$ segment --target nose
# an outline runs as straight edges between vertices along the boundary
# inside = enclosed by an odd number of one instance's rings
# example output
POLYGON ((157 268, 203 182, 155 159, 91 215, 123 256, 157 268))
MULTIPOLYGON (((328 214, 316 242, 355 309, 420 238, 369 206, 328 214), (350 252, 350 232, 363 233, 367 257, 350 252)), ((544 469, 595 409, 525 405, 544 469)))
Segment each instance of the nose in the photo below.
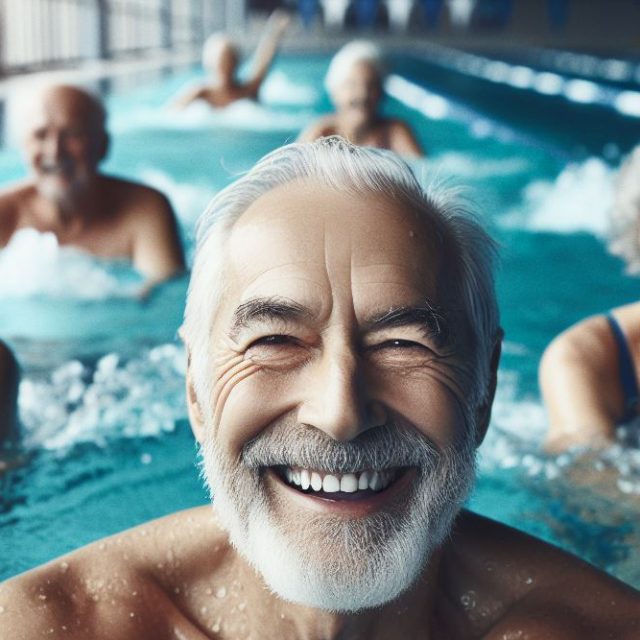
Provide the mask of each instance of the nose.
POLYGON ((383 406, 369 396, 360 358, 355 354, 342 350, 336 353, 325 353, 321 359, 312 365, 313 370, 305 391, 305 396, 298 413, 299 422, 320 429, 336 441, 350 441, 368 429, 383 425, 386 421, 386 413, 383 406))

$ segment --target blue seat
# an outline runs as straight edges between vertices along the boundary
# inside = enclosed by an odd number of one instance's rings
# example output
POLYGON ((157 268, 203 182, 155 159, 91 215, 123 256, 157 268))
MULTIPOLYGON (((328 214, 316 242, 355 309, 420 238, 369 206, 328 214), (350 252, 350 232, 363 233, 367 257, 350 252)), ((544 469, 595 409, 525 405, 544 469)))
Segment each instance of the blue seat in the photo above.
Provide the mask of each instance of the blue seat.
POLYGON ((566 27, 569 17, 569 4, 568 0, 547 0, 547 9, 550 26, 554 29, 560 30, 566 27))
POLYGON ((436 27, 442 8, 443 0, 422 0, 422 5, 424 14, 425 22, 429 27, 436 27))
POLYGON ((371 28, 375 25, 379 4, 379 0, 355 0, 354 9, 357 28, 371 28))
POLYGON ((320 8, 318 0, 298 0, 298 11, 302 22, 305 28, 309 28, 313 23, 320 12, 320 8))

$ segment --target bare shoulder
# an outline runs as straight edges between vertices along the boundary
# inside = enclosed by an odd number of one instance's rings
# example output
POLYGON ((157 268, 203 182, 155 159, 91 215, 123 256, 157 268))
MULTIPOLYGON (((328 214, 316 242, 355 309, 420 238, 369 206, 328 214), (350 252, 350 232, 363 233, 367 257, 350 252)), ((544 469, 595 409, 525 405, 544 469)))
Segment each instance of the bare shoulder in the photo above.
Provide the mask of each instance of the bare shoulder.
POLYGON ((137 182, 117 177, 105 176, 103 178, 106 190, 120 200, 125 204, 133 205, 138 209, 142 204, 145 209, 160 211, 170 210, 170 205, 168 200, 164 194, 158 190, 150 186, 137 182))
POLYGON ((191 574, 197 566, 209 571, 224 558, 228 545, 225 533, 217 524, 210 507, 180 512, 94 543, 8 581, 0 585, 0 604, 3 627, 8 637, 17 640, 55 637, 134 640, 171 638, 172 620, 176 619, 175 586, 195 579, 191 574), (209 551, 207 555, 202 554, 203 547, 209 551))
POLYGON ((624 640, 639 637, 640 623, 637 613, 640 608, 640 593, 576 557, 540 540, 507 526, 466 511, 458 520, 454 534, 444 553, 443 568, 448 598, 459 603, 466 616, 474 637, 481 637, 490 640, 506 637, 521 629, 527 637, 579 640, 587 637, 624 640))

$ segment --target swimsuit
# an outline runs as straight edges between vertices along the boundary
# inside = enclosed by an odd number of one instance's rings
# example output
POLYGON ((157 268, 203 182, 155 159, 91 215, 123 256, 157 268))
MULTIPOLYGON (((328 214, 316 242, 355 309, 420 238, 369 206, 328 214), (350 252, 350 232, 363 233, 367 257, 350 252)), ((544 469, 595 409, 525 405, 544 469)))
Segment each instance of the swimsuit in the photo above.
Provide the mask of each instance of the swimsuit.
POLYGON ((624 401, 624 414, 620 423, 627 423, 637 416, 638 404, 640 399, 638 391, 638 384, 632 356, 625 336, 618 322, 611 314, 607 314, 606 317, 610 327, 618 349, 618 370, 622 386, 624 401))

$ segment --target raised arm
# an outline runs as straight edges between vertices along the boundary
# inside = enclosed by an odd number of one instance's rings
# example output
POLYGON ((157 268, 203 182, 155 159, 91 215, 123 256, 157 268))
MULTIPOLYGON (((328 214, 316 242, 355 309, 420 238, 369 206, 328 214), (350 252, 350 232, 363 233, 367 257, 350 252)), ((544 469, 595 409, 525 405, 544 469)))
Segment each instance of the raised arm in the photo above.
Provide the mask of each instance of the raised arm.
POLYGON ((281 10, 276 10, 270 16, 260 41, 255 52, 251 76, 247 84, 252 93, 257 94, 259 89, 269 70, 276 54, 283 36, 291 21, 290 15, 281 10))

